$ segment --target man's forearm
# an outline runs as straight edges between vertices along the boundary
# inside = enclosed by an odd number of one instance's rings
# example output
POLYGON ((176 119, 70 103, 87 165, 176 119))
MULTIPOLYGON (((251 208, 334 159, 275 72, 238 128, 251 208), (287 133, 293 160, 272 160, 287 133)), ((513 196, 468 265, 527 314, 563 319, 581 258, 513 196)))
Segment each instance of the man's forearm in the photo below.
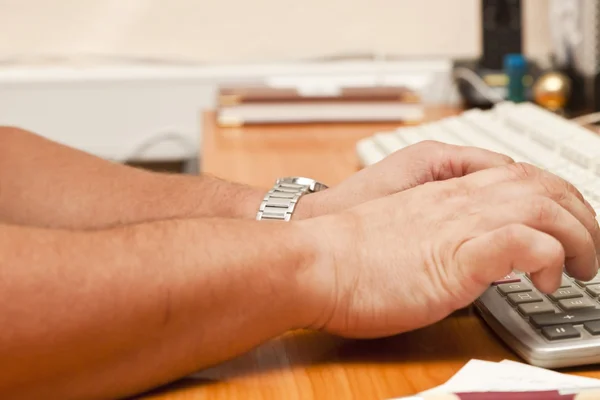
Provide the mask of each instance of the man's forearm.
POLYGON ((110 227, 116 225, 175 218, 206 216, 249 219, 255 216, 265 190, 222 181, 211 177, 200 177, 155 173, 111 162, 48 140, 34 134, 16 129, 0 127, 0 221, 11 223, 48 227, 85 229, 110 227))
POLYGON ((166 382, 235 356, 287 330, 304 326, 310 322, 313 310, 302 291, 302 277, 316 258, 312 239, 296 226, 302 222, 288 224, 235 220, 198 219, 194 220, 163 221, 102 231, 70 232, 0 225, 0 327, 0 398, 111 398, 132 394, 166 382))

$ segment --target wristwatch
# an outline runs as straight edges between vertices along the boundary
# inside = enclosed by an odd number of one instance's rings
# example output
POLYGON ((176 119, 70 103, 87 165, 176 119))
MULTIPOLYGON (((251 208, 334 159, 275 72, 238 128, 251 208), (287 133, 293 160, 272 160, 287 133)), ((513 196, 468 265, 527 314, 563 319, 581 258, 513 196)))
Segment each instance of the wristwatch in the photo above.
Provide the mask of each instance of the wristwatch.
POLYGON ((260 205, 256 218, 258 220, 275 220, 288 221, 290 220, 298 201, 303 195, 320 191, 328 188, 326 185, 310 178, 300 177, 286 177, 278 179, 272 189, 268 191, 260 205))

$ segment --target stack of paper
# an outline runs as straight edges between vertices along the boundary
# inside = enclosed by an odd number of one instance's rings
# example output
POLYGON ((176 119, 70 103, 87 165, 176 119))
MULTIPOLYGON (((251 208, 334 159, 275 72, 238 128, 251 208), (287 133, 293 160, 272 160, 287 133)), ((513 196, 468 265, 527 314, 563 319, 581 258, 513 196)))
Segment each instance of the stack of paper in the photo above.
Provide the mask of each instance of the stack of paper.
POLYGON ((298 80, 265 83, 239 83, 232 85, 223 85, 219 87, 217 102, 217 120, 220 126, 234 126, 256 124, 335 122, 379 122, 383 121, 402 122, 420 122, 424 115, 424 108, 417 93, 403 86, 385 85, 375 82, 365 82, 352 84, 337 82, 333 77, 319 78, 306 77, 298 80))
POLYGON ((470 361, 450 379, 445 383, 439 386, 421 393, 420 395, 442 394, 446 393, 493 392, 506 392, 543 391, 557 390, 564 391, 577 391, 577 389, 595 389, 600 388, 600 380, 565 374, 508 360, 497 362, 484 361, 475 359, 470 361))

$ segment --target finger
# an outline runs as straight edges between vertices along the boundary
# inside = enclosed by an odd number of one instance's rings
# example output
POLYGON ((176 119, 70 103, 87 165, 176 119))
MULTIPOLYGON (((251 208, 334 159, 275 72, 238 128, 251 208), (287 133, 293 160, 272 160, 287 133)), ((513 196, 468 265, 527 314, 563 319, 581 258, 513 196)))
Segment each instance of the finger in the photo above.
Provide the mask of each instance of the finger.
POLYGON ((524 180, 525 181, 535 181, 551 190, 559 188, 569 192, 576 196, 590 211, 594 216, 596 213, 589 203, 584 198, 580 191, 573 185, 569 182, 549 172, 525 163, 515 163, 495 168, 483 170, 468 175, 454 182, 467 188, 479 188, 504 182, 524 180))
POLYGON ((490 168, 498 167, 514 163, 513 159, 505 155, 484 149, 468 146, 460 146, 427 140, 405 148, 399 151, 399 156, 404 159, 413 161, 413 163, 419 165, 429 171, 432 181, 449 179, 466 175, 478 171, 490 168), (419 160, 416 163, 412 160, 419 160))
POLYGON ((565 253, 565 259, 564 264, 569 274, 577 279, 588 280, 594 277, 597 272, 597 266, 595 245, 589 232, 574 216, 554 201, 545 196, 534 196, 511 201, 498 206, 495 202, 488 211, 484 211, 478 214, 480 229, 494 230, 506 225, 517 223, 526 225, 532 228, 546 233, 557 239, 563 246, 565 253))
POLYGON ((432 167, 438 169, 433 171, 437 180, 442 180, 460 177, 479 171, 508 165, 514 163, 513 159, 505 155, 476 147, 462 146, 446 145, 441 153, 438 160, 434 160, 432 167))
POLYGON ((468 289, 478 293, 486 289, 489 285, 516 270, 530 274, 533 283, 541 292, 551 293, 557 290, 560 285, 565 254, 563 247, 557 239, 548 234, 522 224, 508 224, 469 240, 460 246, 456 253, 456 259, 467 282, 472 282, 475 286, 468 289))
MULTIPOLYGON (((600 252, 600 228, 594 214, 570 191, 565 189, 564 185, 543 185, 536 181, 513 181, 486 187, 477 194, 483 199, 494 199, 495 203, 500 203, 514 201, 515 199, 542 196, 546 196, 553 200, 574 216, 585 228, 590 234, 595 245, 597 252, 600 252)), ((480 203, 484 204, 487 202, 483 201, 480 203)))

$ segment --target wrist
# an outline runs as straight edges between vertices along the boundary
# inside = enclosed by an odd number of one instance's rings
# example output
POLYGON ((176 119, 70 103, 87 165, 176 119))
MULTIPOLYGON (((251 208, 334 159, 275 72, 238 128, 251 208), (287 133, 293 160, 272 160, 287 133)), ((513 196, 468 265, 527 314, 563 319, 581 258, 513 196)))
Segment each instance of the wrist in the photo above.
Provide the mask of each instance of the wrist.
POLYGON ((348 242, 347 234, 352 227, 348 225, 353 222, 339 215, 327 215, 291 223, 303 238, 303 244, 308 249, 307 253, 311 256, 304 259, 304 264, 297 270, 296 279, 297 283, 296 296, 304 304, 303 313, 302 328, 309 329, 322 329, 330 319, 335 309, 339 299, 338 286, 339 272, 338 265, 343 265, 344 261, 340 261, 340 255, 344 255, 344 251, 335 251, 339 248, 345 249, 348 242))
POLYGON ((287 255, 275 262, 277 268, 274 272, 260 277, 261 281, 269 277, 271 287, 276 288, 279 295, 275 297, 280 299, 280 307, 274 307, 281 313, 279 317, 286 330, 305 329, 313 327, 315 316, 319 314, 320 304, 318 297, 314 295, 318 291, 314 284, 323 285, 323 282, 315 282, 315 271, 319 270, 323 257, 320 246, 314 240, 312 232, 304 226, 304 221, 292 221, 285 223, 270 221, 263 221, 258 225, 271 225, 271 235, 274 243, 279 243, 275 246, 283 251, 278 253, 287 255))
POLYGON ((237 204, 232 212, 232 217, 242 219, 255 219, 261 203, 267 191, 266 189, 247 186, 246 187, 240 188, 235 200, 237 204))
POLYGON ((256 218, 259 220, 271 220, 284 221, 308 219, 314 216, 313 202, 311 200, 315 198, 314 194, 327 189, 327 185, 310 178, 296 176, 278 178, 271 189, 266 192, 258 210, 256 218))
POLYGON ((202 191, 197 195, 201 198, 205 198, 206 194, 210 194, 210 208, 207 209, 206 202, 202 202, 196 215, 236 219, 251 220, 255 218, 258 208, 267 190, 243 184, 226 181, 212 176, 201 176, 199 189, 202 191))
MULTIPOLYGON (((238 196, 239 204, 237 210, 233 212, 236 218, 247 219, 255 219, 264 198, 268 191, 267 189, 262 189, 251 187, 246 187, 240 191, 238 196)), ((319 205, 323 192, 318 192, 314 193, 307 193, 299 198, 291 217, 291 220, 302 220, 325 214, 325 213, 319 205)))

